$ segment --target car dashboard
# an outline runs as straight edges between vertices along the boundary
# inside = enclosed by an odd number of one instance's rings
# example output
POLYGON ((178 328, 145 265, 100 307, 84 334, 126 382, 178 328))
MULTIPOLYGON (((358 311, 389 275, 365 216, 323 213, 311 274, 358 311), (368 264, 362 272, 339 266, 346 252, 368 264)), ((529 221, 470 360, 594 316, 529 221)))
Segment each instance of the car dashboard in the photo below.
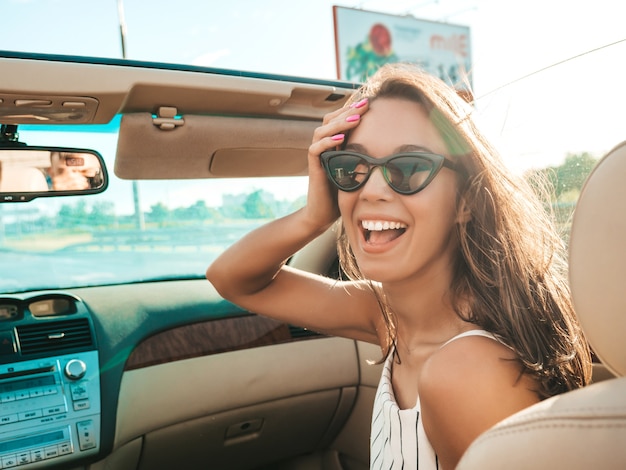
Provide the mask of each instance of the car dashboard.
POLYGON ((378 367, 366 364, 378 356, 375 347, 340 338, 328 337, 246 312, 220 298, 205 280, 182 280, 94 287, 5 295, 0 298, 2 359, 0 374, 0 460, 3 468, 114 468, 118 469, 199 468, 258 468, 284 461, 306 466, 311 459, 324 461, 321 468, 365 468, 367 432, 378 367), (344 456, 328 449, 338 446, 346 451, 344 456))

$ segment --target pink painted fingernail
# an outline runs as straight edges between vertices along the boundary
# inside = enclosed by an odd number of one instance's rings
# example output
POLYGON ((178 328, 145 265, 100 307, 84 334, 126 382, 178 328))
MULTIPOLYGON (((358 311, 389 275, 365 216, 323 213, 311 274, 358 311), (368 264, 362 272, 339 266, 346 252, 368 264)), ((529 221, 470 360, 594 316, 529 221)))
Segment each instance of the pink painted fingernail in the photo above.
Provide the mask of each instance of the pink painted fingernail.
POLYGON ((368 98, 364 98, 358 102, 355 105, 354 103, 354 108, 360 108, 364 106, 368 103, 368 98))
POLYGON ((359 120, 361 115, 355 114, 347 117, 346 120, 348 122, 355 122, 359 120))
POLYGON ((332 140, 337 141, 343 140, 345 136, 344 134, 336 134, 331 137, 332 140))

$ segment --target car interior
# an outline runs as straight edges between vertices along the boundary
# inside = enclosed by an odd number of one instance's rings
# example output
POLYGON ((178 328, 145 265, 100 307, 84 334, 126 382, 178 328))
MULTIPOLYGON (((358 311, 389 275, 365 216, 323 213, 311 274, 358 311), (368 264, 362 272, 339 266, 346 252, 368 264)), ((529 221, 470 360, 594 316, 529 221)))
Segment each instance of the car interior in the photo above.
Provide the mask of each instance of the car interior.
MULTIPOLYGON (((368 460, 369 419, 380 368, 367 362, 380 360, 378 348, 339 338, 330 338, 254 315, 221 299, 204 277, 198 279, 126 284, 3 294, 0 307, 16 313, 2 325, 6 346, 1 368, 2 391, 45 386, 56 399, 30 398, 22 403, 45 417, 9 423, 0 428, 0 456, 26 460, 20 468, 60 467, 102 469, 210 468, 217 469, 278 468, 367 468, 368 460)), ((175 71, 148 64, 87 63, 65 58, 5 56, 0 58, 3 79, 0 88, 0 122, 9 125, 33 124, 44 116, 58 124, 107 123, 121 114, 114 172, 121 178, 142 179, 260 177, 306 173, 306 153, 313 131, 325 113, 342 105, 353 91, 353 85, 261 76, 242 76, 198 70, 175 71), (34 71, 46 81, 24 79, 34 71)), ((293 257, 290 264, 313 272, 333 275, 336 270, 335 233, 330 232, 293 257)), ((4 200, 16 195, 9 186, 2 189, 4 200)))
MULTIPOLYGON (((369 435, 372 405, 380 374, 380 349, 372 345, 323 335, 255 315, 222 299, 204 277, 8 292, 0 294, 0 458, 3 468, 60 468, 93 470, 226 469, 358 470, 369 468, 369 435)), ((312 133, 326 113, 343 105, 357 86, 350 83, 142 62, 0 52, 0 123, 17 134, 21 126, 52 125, 75 127, 119 123, 119 132, 113 167, 107 171, 127 180, 178 180, 281 177, 306 174, 306 156, 312 133)), ((470 449, 461 468, 502 468, 511 465, 510 453, 519 455, 520 468, 533 468, 538 458, 544 464, 558 445, 567 446, 573 462, 600 465, 603 452, 624 452, 626 413, 623 406, 626 382, 612 376, 626 373, 621 335, 625 316, 622 296, 624 253, 620 246, 626 231, 621 204, 626 195, 618 177, 625 172, 626 145, 615 148, 594 173, 577 210, 572 237, 572 282, 577 308, 597 356, 593 386, 539 404, 488 432, 470 449), (573 450, 584 450, 586 460, 579 460, 573 450)), ((0 200, 9 203, 76 193, 49 190, 31 168, 18 168, 3 160, 0 200)), ((334 228, 289 259, 290 265, 330 277, 338 276, 334 228)), ((19 141, 11 139, 1 146, 16 151, 19 141)), ((107 191, 106 181, 86 192, 107 191)))

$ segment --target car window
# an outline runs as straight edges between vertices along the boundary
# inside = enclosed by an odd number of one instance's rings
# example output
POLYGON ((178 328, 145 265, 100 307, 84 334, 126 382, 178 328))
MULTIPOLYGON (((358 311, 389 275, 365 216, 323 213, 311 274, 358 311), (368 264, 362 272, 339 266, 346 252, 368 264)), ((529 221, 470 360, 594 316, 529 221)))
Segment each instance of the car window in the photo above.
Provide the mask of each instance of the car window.
MULTIPOLYGON (((445 2, 379 2, 341 2, 341 6, 469 26, 471 32, 473 112, 479 124, 500 151, 507 164, 521 174, 546 176, 555 187, 551 203, 567 238, 571 214, 584 179, 601 156, 625 138, 621 114, 624 107, 621 58, 626 55, 626 36, 622 27, 623 8, 617 1, 599 0, 593 2, 464 0, 445 2)), ((107 126, 59 127, 20 126, 20 138, 31 145, 68 145, 96 149, 104 156, 111 173, 110 189, 100 195, 86 197, 42 198, 29 203, 0 205, 0 248, 2 259, 0 292, 146 281, 155 279, 201 277, 213 257, 252 228, 303 205, 307 179, 298 178, 132 181, 118 179, 113 173, 119 119, 107 126)), ((9 0, 11 17, 0 29, 0 50, 128 59, 327 79, 337 79, 332 1, 294 2, 289 0, 210 2, 185 0, 172 9, 171 2, 156 0, 150 2, 129 1, 85 3, 79 0, 45 0, 26 2, 9 0)))

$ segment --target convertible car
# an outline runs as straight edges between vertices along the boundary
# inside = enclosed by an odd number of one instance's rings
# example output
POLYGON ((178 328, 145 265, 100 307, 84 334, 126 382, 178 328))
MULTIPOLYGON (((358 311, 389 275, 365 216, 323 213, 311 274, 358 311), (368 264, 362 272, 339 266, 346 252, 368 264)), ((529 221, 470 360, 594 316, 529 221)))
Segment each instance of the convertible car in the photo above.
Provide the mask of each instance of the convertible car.
MULTIPOLYGON (((369 468, 369 435, 372 404, 380 373, 380 350, 371 345, 325 335, 258 316, 223 300, 203 276, 208 265, 219 253, 248 231, 303 204, 306 187, 306 156, 312 133, 326 113, 343 105, 357 86, 352 83, 158 63, 69 56, 0 52, 0 413, 0 467, 138 470, 167 469, 278 469, 353 470, 369 468)), ((289 259, 292 266, 331 277, 338 275, 335 233, 331 230, 289 259)), ((597 360, 596 382, 613 383, 611 372, 597 360)), ((566 204, 565 226, 573 207, 566 204)))

